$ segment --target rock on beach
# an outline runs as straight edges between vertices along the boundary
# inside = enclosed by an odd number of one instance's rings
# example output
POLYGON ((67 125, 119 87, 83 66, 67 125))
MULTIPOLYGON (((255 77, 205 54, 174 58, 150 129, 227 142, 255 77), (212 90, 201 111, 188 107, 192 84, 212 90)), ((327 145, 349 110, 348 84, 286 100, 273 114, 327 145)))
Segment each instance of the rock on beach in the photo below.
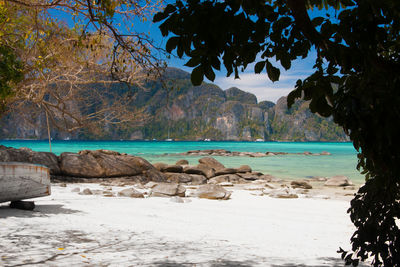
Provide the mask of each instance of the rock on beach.
POLYGON ((143 158, 117 153, 119 152, 104 150, 97 150, 93 151, 85 150, 78 153, 73 153, 65 152, 60 155, 60 168, 63 174, 79 177, 113 177, 130 176, 142 174, 144 171, 151 170, 157 171, 156 168, 143 158))
POLYGON ((333 176, 326 181, 324 185, 327 186, 350 186, 354 184, 345 176, 333 176))
POLYGON ((195 195, 200 198, 226 200, 230 198, 231 194, 232 193, 226 190, 221 186, 220 185, 206 184, 207 185, 202 185, 195 191, 195 195))
POLYGON ((176 196, 185 197, 186 188, 183 186, 179 184, 171 183, 158 183, 152 188, 150 196, 165 197, 176 196))
POLYGON ((140 192, 134 188, 127 188, 118 192, 118 196, 126 197, 137 198, 144 198, 144 194, 140 192))
POLYGON ((225 169, 225 166, 221 163, 215 159, 211 157, 204 157, 198 160, 198 162, 203 164, 207 166, 216 170, 217 171, 224 169, 225 169))
POLYGON ((28 148, 22 148, 18 149, 1 145, 0 146, 0 162, 23 162, 43 165, 49 168, 51 174, 57 175, 61 173, 58 162, 58 159, 56 155, 50 152, 39 152, 33 151, 28 148))

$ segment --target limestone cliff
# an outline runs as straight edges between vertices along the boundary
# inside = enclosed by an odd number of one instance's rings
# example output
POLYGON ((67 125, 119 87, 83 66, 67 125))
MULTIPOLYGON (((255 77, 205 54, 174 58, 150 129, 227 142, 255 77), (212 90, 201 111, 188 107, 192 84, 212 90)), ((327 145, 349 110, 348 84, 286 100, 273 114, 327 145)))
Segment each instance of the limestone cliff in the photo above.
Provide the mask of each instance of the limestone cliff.
MULTIPOLYGON (((268 101, 257 102, 257 98, 252 94, 234 87, 224 90, 213 84, 204 83, 200 86, 192 86, 189 74, 179 69, 168 68, 163 78, 167 81, 167 89, 158 81, 148 82, 144 88, 135 88, 134 103, 135 107, 142 108, 148 119, 141 125, 127 124, 122 127, 111 127, 107 125, 99 125, 97 131, 90 129, 84 129, 71 133, 65 133, 52 129, 52 138, 57 139, 161 139, 171 138, 179 140, 200 140, 208 138, 214 140, 245 140, 250 141, 258 139, 292 141, 346 141, 347 138, 341 129, 329 119, 313 114, 309 111, 307 102, 299 101, 288 111, 285 96, 278 100, 276 104, 268 101)), ((43 114, 27 114, 29 120, 14 116, 11 114, 3 117, 0 121, 0 138, 35 138, 42 139, 46 138, 47 131, 43 114)), ((101 86, 93 84, 93 90, 101 90, 101 86)))

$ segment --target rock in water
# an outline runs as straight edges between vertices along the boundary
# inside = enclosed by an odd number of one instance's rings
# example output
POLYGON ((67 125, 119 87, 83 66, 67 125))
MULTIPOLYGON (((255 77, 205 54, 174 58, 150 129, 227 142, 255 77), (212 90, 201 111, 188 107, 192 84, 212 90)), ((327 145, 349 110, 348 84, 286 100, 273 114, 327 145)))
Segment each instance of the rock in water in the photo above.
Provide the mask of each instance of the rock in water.
POLYGON ((346 186, 353 185, 353 183, 345 176, 333 176, 326 181, 324 185, 327 186, 346 186))
POLYGON ((225 166, 221 163, 215 159, 211 157, 204 157, 198 160, 198 162, 203 164, 209 166, 207 167, 213 168, 217 171, 222 170, 220 169, 225 169, 225 166))
POLYGON ((195 195, 200 198, 213 199, 219 199, 226 200, 230 198, 231 194, 231 192, 227 191, 221 186, 220 185, 206 184, 207 185, 202 185, 196 190, 195 195))
POLYGON ((250 166, 246 165, 241 165, 240 167, 236 169, 236 172, 239 173, 248 173, 252 172, 252 170, 250 166))
POLYGON ((185 197, 186 188, 183 186, 178 184, 166 183, 158 183, 157 185, 152 188, 151 195, 152 196, 166 197, 175 196, 185 197))
POLYGON ((183 160, 179 160, 174 164, 177 165, 189 165, 189 162, 187 160, 181 159, 183 160))

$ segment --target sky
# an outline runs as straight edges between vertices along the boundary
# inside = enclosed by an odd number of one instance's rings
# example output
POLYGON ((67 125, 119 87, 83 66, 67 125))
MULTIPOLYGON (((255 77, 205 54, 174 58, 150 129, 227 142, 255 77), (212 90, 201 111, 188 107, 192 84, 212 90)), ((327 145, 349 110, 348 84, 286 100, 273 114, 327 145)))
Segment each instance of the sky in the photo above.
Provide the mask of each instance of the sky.
MULTIPOLYGON (((254 67, 255 63, 248 66, 243 73, 239 73, 240 79, 234 79, 233 73, 230 77, 226 77, 226 70, 216 71, 215 69, 216 77, 213 82, 204 77, 204 81, 210 83, 214 83, 224 90, 228 89, 232 87, 236 87, 242 90, 256 95, 258 102, 266 100, 276 103, 279 98, 283 96, 286 96, 293 90, 297 80, 306 78, 313 73, 312 67, 315 62, 315 53, 311 52, 307 58, 294 61, 291 68, 287 71, 277 63, 273 65, 280 68, 281 73, 279 81, 275 82, 270 81, 265 71, 259 74, 254 74, 254 67)), ((174 58, 167 61, 168 66, 180 68, 190 73, 192 69, 183 65, 187 62, 187 59, 174 58)), ((161 41, 165 43, 166 39, 161 41)))
MULTIPOLYGON (((204 81, 210 83, 214 83, 224 90, 228 89, 232 87, 236 87, 240 89, 254 94, 257 98, 258 102, 266 100, 276 102, 280 97, 289 95, 288 94, 293 90, 297 80, 300 79, 304 79, 313 73, 313 66, 315 63, 316 52, 311 51, 307 58, 294 61, 290 70, 286 71, 281 67, 279 63, 275 63, 274 66, 279 67, 281 72, 280 80, 274 83, 269 80, 265 71, 260 74, 254 74, 254 64, 249 65, 243 73, 239 73, 240 79, 234 79, 234 74, 226 78, 226 71, 221 63, 222 71, 216 71, 216 79, 212 82, 205 77, 204 76, 204 81)), ((147 23, 149 24, 140 25, 145 32, 149 33, 152 38, 164 48, 168 39, 163 38, 158 28, 159 24, 147 23)), ((167 62, 168 66, 180 68, 190 73, 192 69, 184 65, 188 59, 180 59, 176 56, 172 56, 167 62)), ((320 15, 324 15, 327 11, 323 10, 323 11, 314 10, 310 16, 311 18, 320 15)), ((332 14, 332 11, 327 12, 332 14)))
MULTIPOLYGON (((248 66, 246 70, 242 73, 239 73, 240 79, 234 79, 233 75, 230 77, 226 77, 226 71, 224 68, 220 71, 216 71, 216 77, 214 82, 209 81, 204 77, 205 82, 214 83, 224 90, 228 89, 232 87, 236 87, 240 89, 255 94, 259 102, 266 100, 276 102, 281 96, 287 96, 289 92, 293 90, 297 80, 306 78, 313 72, 312 67, 315 61, 316 52, 310 52, 308 57, 305 59, 299 59, 293 62, 290 70, 286 71, 281 67, 279 63, 273 64, 277 67, 280 67, 281 73, 280 80, 274 83, 269 80, 266 73, 256 74, 254 72, 254 64, 248 66)), ((165 47, 167 39, 163 38, 158 28, 159 24, 155 24, 151 22, 152 18, 149 18, 147 22, 135 22, 135 31, 149 34, 158 46, 165 47)), ((168 66, 182 69, 190 73, 192 69, 184 66, 187 60, 186 58, 180 59, 174 55, 170 59, 164 58, 168 65, 168 66)), ((60 19, 70 25, 74 24, 67 14, 57 13, 52 13, 60 19)), ((321 11, 315 10, 310 13, 310 17, 327 14, 325 10, 321 11)), ((167 0, 167 2, 174 2, 171 0, 167 0)), ((327 13, 333 13, 331 11, 327 13)))

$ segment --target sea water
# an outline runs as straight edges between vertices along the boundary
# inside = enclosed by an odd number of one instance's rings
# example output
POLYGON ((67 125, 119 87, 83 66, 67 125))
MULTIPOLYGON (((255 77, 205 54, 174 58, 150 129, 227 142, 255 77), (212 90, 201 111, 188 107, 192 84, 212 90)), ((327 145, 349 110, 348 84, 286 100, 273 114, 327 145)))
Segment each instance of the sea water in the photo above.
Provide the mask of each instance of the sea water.
MULTIPOLYGON (((58 155, 64 152, 77 152, 81 150, 89 150, 104 149, 111 150, 143 157, 152 163, 159 162, 163 162, 171 164, 180 159, 187 159, 189 163, 194 165, 198 163, 199 156, 176 155, 176 154, 192 150, 219 149, 224 149, 232 151, 251 152, 275 152, 302 153, 306 151, 317 153, 324 151, 331 153, 331 155, 316 156, 302 155, 280 155, 256 158, 250 157, 226 157, 216 156, 215 158, 228 167, 237 167, 245 164, 251 166, 254 171, 259 171, 266 174, 270 174, 282 179, 297 179, 308 178, 316 176, 329 177, 336 175, 344 175, 350 178, 354 182, 358 184, 364 182, 364 177, 356 170, 357 160, 357 153, 352 144, 348 143, 306 142, 249 142, 213 141, 209 142, 197 141, 174 141, 170 142, 160 141, 74 141, 52 141, 52 152, 58 155)), ((0 144, 16 148, 27 147, 35 151, 49 151, 49 145, 48 141, 27 140, 0 140, 0 144)))

